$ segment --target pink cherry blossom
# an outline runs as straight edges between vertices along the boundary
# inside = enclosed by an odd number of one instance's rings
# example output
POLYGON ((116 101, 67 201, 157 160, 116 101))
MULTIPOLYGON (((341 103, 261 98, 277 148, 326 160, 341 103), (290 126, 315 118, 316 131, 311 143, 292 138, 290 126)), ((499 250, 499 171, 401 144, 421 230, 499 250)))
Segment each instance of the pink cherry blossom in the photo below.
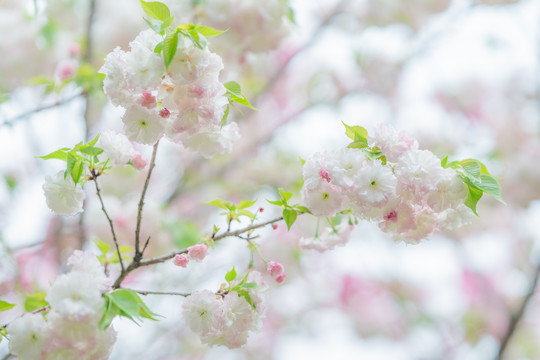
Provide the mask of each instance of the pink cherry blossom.
POLYGON ((206 256, 208 251, 208 247, 206 245, 202 244, 198 244, 192 246, 188 248, 188 254, 190 258, 196 261, 202 261, 206 256))
POLYGON ((186 268, 189 261, 189 258, 184 254, 178 254, 174 257, 173 261, 174 265, 186 268))

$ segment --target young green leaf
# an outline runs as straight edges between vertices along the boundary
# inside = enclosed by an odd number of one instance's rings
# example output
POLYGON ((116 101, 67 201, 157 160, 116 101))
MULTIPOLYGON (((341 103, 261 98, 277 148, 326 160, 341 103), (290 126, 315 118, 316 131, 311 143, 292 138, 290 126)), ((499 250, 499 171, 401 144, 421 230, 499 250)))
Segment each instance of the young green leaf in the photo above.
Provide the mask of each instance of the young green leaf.
POLYGON ((270 200, 265 200, 269 203, 274 205, 281 206, 285 205, 285 203, 281 200, 272 201, 270 200))
POLYGON ((207 38, 219 35, 227 31, 228 30, 222 31, 206 26, 200 26, 200 25, 196 27, 197 32, 201 34, 205 37, 207 38))
POLYGON ((63 148, 44 156, 42 156, 38 157, 45 160, 52 159, 58 159, 63 161, 67 161, 67 156, 68 156, 66 151, 71 149, 67 148, 63 148))
POLYGON ((283 218, 285 222, 287 225, 289 232, 292 225, 293 225, 297 218, 297 211, 292 209, 284 209, 283 212, 283 218))
POLYGON ((226 125, 227 119, 229 114, 230 108, 229 104, 227 104, 225 111, 220 123, 220 127, 222 127, 226 125))
POLYGON ((46 293, 38 293, 40 292, 32 294, 27 295, 25 301, 24 306, 25 312, 31 312, 38 309, 42 308, 48 305, 48 303, 45 299, 46 295, 46 293))
POLYGON ((254 110, 258 110, 258 109, 252 106, 244 95, 242 94, 240 84, 234 81, 230 81, 224 84, 226 88, 231 101, 233 101, 250 108, 254 110))
POLYGON ((231 282, 235 280, 237 276, 237 274, 234 267, 225 275, 225 280, 230 283, 231 282))
POLYGON ((346 124, 342 121, 342 124, 345 126, 346 130, 345 134, 355 142, 365 142, 367 145, 367 138, 368 134, 366 129, 360 126, 350 126, 346 124))
POLYGON ((178 34, 176 31, 171 33, 167 34, 163 42, 163 56, 166 69, 167 70, 174 57, 177 50, 178 38, 178 34))
POLYGON ((106 254, 108 253, 110 249, 110 245, 106 243, 99 239, 95 239, 94 241, 93 239, 94 244, 98 247, 102 254, 106 254))
POLYGON ((242 209, 238 210, 238 212, 241 216, 242 215, 246 216, 252 219, 256 218, 254 217, 256 216, 252 213, 246 210, 242 209))
POLYGON ((99 328, 100 330, 104 330, 108 328, 112 322, 114 318, 115 317, 120 314, 120 309, 116 306, 114 302, 112 302, 108 295, 109 294, 104 294, 105 301, 104 312, 100 320, 99 324, 99 328))
POLYGON ((9 303, 2 300, 0 300, 0 312, 9 310, 13 308, 16 304, 9 303))
POLYGON ((255 205, 256 200, 253 201, 243 200, 239 202, 237 206, 237 209, 243 209, 251 207, 254 203, 255 205))
POLYGON ((169 8, 163 3, 155 1, 151 2, 147 2, 140 0, 142 8, 145 13, 149 18, 164 21, 171 17, 169 8))
POLYGON ((468 189, 467 197, 465 201, 465 205, 471 209, 475 215, 479 216, 478 215, 476 208, 478 202, 481 198, 483 194, 482 190, 479 189, 473 185, 469 183, 468 185, 467 183, 467 191, 468 189))
POLYGON ((278 190, 283 201, 286 202, 291 199, 290 198, 294 195, 290 192, 288 192, 281 188, 278 188, 278 190))
POLYGON ((227 210, 229 209, 230 203, 228 202, 226 202, 220 199, 216 199, 209 202, 203 204, 214 206, 227 210))

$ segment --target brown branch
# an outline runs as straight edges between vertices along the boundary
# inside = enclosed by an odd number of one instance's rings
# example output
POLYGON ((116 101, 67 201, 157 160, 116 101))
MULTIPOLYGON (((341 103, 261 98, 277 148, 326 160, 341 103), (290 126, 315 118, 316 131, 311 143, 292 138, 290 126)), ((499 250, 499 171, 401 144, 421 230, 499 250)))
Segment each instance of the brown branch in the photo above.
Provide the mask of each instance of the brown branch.
MULTIPOLYGON (((241 229, 230 232, 226 232, 213 238, 213 241, 218 241, 227 237, 231 237, 240 235, 251 230, 257 229, 276 222, 283 220, 283 217, 279 217, 262 223, 251 225, 241 229)), ((164 262, 173 258, 179 254, 183 254, 187 253, 187 249, 182 249, 184 250, 177 251, 170 254, 159 257, 149 259, 140 261, 139 267, 151 265, 164 262)))
POLYGON ((96 192, 101 204, 101 208, 107 219, 109 223, 111 232, 113 237, 113 239, 120 264, 121 268, 121 270, 122 274, 125 270, 117 238, 115 232, 113 223, 105 207, 101 194, 97 179, 98 175, 95 171, 96 170, 92 170, 92 177, 94 181, 96 189, 96 192))
POLYGON ((143 256, 143 253, 149 243, 150 237, 147 240, 142 251, 140 249, 140 230, 142 219, 142 214, 144 206, 144 200, 151 176, 153 169, 155 166, 155 162, 159 141, 159 139, 154 146, 152 155, 147 176, 146 178, 138 205, 137 221, 135 233, 135 255, 132 261, 124 271, 122 271, 114 283, 112 287, 114 289, 119 288, 122 282, 129 273, 134 270, 141 266, 140 264, 143 256))
POLYGON ((516 313, 511 316, 510 323, 508 329, 506 333, 501 340, 501 344, 496 360, 502 360, 506 349, 521 320, 530 301, 534 295, 540 276, 540 262, 536 267, 533 280, 528 292, 523 299, 521 304, 516 313))
POLYGON ((150 291, 143 291, 141 290, 129 289, 136 292, 142 295, 173 295, 186 297, 191 295, 190 293, 186 293, 170 292, 150 291))
POLYGON ((142 219, 142 214, 144 205, 144 201, 146 193, 148 187, 152 172, 155 166, 155 160, 159 143, 159 139, 154 146, 152 155, 147 176, 146 178, 138 205, 138 209, 136 229, 135 234, 135 252, 134 263, 135 261, 139 262, 142 258, 143 254, 140 249, 140 230, 142 219))

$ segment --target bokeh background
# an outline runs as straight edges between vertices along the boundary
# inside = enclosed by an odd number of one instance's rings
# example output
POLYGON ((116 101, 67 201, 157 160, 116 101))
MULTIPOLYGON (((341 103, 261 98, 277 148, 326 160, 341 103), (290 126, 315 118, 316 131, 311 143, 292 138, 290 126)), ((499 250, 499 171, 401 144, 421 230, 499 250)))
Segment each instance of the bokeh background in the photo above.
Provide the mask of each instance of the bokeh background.
MULTIPOLYGON (((149 256, 167 254, 225 222, 215 209, 202 203, 218 198, 234 201, 258 199, 257 206, 264 207, 263 220, 279 214, 264 199, 275 199, 278 186, 294 192, 298 201, 301 176, 300 156, 305 159, 315 152, 340 148, 348 144, 341 121, 370 128, 387 122, 414 135, 422 148, 452 159, 477 158, 499 178, 506 206, 488 198, 482 199, 474 223, 457 231, 436 234, 414 246, 395 242, 370 223, 359 223, 346 246, 324 253, 300 249, 299 238, 314 235, 316 221, 303 215, 288 233, 285 225, 261 230, 259 242, 265 258, 284 263, 288 280, 279 286, 268 277, 267 312, 261 331, 253 333, 242 349, 206 348, 181 320, 182 297, 146 296, 145 302, 165 319, 139 327, 121 319, 113 323, 119 334, 111 359, 391 359, 395 360, 470 359, 540 359, 540 296, 534 296, 540 258, 540 0, 290 0, 166 0, 178 22, 196 22, 229 31, 211 40, 211 48, 224 58, 223 81, 236 79, 259 112, 246 109, 232 111, 230 116, 239 124, 242 136, 231 153, 207 160, 162 140, 144 214, 143 233, 152 236, 149 256)), ((87 189, 86 211, 79 217, 57 217, 47 208, 41 188, 45 176, 60 170, 62 163, 35 157, 90 139, 104 129, 122 130, 121 111, 106 101, 97 72, 107 53, 117 46, 125 50, 138 32, 146 28, 138 0, 0 0, 0 298, 21 304, 25 295, 44 290, 64 268, 65 259, 76 248, 95 249, 91 238, 111 242, 108 226, 92 189, 87 189)), ((188 292, 206 288, 217 289, 226 271, 234 264, 246 267, 250 254, 240 239, 228 239, 217 245, 205 261, 184 270, 167 263, 128 278, 129 285, 137 289, 188 292)), ((145 174, 127 167, 112 171, 102 180, 103 194, 122 243, 131 244, 137 203, 145 174)), ((22 313, 20 306, 0 314, 2 324, 22 313)), ((0 343, 0 357, 8 353, 7 342, 0 343)), ((148 157, 152 149, 140 147, 148 157)))

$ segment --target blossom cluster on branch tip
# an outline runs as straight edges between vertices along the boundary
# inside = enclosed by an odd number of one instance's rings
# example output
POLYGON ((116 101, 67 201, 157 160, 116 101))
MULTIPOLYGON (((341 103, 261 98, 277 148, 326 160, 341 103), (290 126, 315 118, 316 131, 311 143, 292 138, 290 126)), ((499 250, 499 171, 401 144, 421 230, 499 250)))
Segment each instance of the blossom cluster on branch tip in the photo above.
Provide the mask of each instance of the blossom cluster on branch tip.
POLYGON ((105 74, 104 89, 114 105, 124 107, 126 111, 122 118, 125 132, 131 140, 144 144, 153 144, 166 134, 171 140, 207 157, 232 151, 232 142, 239 137, 237 125, 233 123, 227 125, 221 124, 228 104, 225 85, 218 78, 223 65, 219 55, 198 47, 190 40, 184 37, 178 39, 176 53, 167 70, 161 55, 154 51, 157 45, 164 39, 152 30, 147 30, 140 33, 130 44, 130 51, 126 52, 118 48, 108 55, 100 72, 105 74))
MULTIPOLYGON (((374 222, 385 232, 390 233, 395 239, 415 244, 437 230, 458 228, 470 222, 476 205, 468 203, 469 191, 481 191, 494 179, 486 172, 485 181, 466 186, 475 175, 467 170, 468 163, 461 165, 454 162, 453 167, 443 168, 441 160, 428 150, 420 150, 417 141, 403 131, 398 131, 388 125, 379 125, 369 137, 362 127, 347 127, 348 134, 354 141, 348 148, 320 153, 316 153, 305 162, 303 169, 304 184, 301 192, 306 206, 315 216, 332 217, 341 212, 350 210, 354 216, 374 222)), ((341 242, 338 232, 334 229, 321 236, 326 241, 312 241, 317 239, 303 240, 304 247, 320 250, 330 248, 341 242)), ((479 175, 481 166, 477 161, 479 175)))
POLYGON ((57 278, 47 292, 46 300, 50 307, 45 318, 43 312, 25 314, 11 322, 7 327, 10 341, 9 345, 11 353, 21 360, 48 359, 108 359, 116 338, 116 331, 112 328, 100 331, 99 323, 103 313, 104 300, 102 294, 110 289, 112 281, 104 274, 104 268, 99 262, 94 254, 76 250, 68 260, 68 265, 71 271, 57 278))
POLYGON ((251 271, 247 277, 248 284, 256 284, 255 288, 243 288, 237 287, 237 290, 216 294, 208 290, 196 291, 185 299, 183 306, 183 314, 188 327, 200 337, 202 343, 210 345, 222 345, 231 348, 239 347, 245 344, 250 332, 258 329, 261 325, 261 319, 264 315, 265 305, 261 292, 265 290, 266 286, 259 272, 251 271))

